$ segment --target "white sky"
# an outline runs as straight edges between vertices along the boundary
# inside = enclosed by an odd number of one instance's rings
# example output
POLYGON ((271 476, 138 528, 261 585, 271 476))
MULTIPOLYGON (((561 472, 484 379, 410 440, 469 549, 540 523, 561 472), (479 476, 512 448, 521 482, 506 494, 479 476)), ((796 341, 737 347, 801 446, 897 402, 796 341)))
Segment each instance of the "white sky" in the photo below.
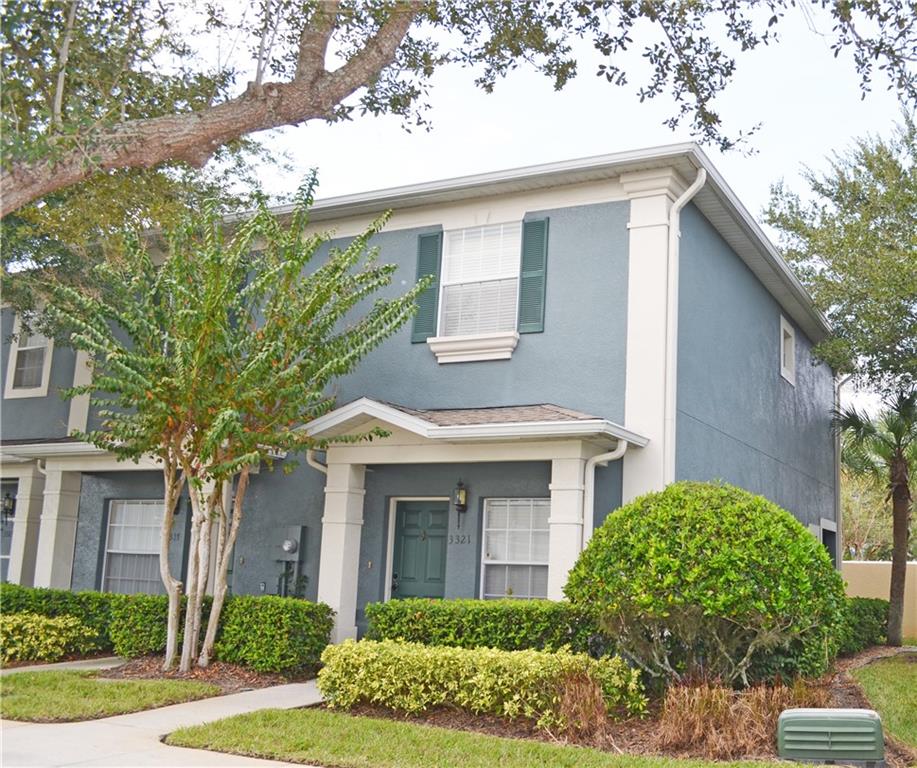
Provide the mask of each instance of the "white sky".
MULTIPOLYGON (((629 57, 635 67, 630 86, 615 87, 594 75, 599 59, 586 47, 582 52, 578 78, 556 93, 548 79, 525 69, 513 73, 489 95, 474 86, 472 72, 456 67, 438 71, 430 92, 432 130, 407 133, 396 118, 357 117, 351 122, 332 125, 313 123, 264 135, 271 149, 286 152, 295 169, 290 174, 266 167, 260 178, 271 193, 290 193, 312 165, 320 169, 319 197, 323 197, 689 140, 687 130, 672 132, 661 124, 674 110, 671 99, 665 96, 640 104, 634 92, 640 81, 640 39, 629 57)), ((750 211, 759 217, 769 197, 769 185, 783 178, 797 191, 806 192, 799 172, 803 165, 824 169, 829 153, 848 148, 857 136, 888 133, 901 115, 895 94, 886 90, 887 81, 878 79, 864 101, 849 53, 835 60, 826 39, 815 33, 799 8, 791 8, 780 27, 781 42, 738 56, 737 75, 716 105, 733 134, 762 122, 760 130, 750 140, 751 155, 736 151, 723 154, 710 145, 703 148, 750 211)), ((830 31, 830 21, 821 17, 814 25, 822 31, 830 31)))

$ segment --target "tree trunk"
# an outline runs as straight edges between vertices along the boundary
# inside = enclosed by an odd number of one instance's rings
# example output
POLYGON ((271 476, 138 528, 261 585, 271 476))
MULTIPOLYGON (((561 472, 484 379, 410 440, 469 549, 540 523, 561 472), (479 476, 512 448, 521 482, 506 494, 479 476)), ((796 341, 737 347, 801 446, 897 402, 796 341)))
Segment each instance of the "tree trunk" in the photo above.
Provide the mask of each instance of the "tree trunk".
POLYGON ((228 568, 242 518, 243 504, 249 481, 250 470, 247 466, 241 471, 234 499, 231 522, 227 517, 225 508, 221 508, 217 566, 214 578, 214 594, 206 634, 198 661, 199 667, 207 667, 212 657, 222 609, 228 589, 227 578, 228 568))
POLYGON ((893 525, 893 544, 889 604, 889 610, 887 640, 887 645, 897 647, 902 645, 902 629, 904 608, 907 560, 907 549, 909 530, 909 517, 911 502, 909 487, 909 471, 907 459, 903 455, 896 457, 891 466, 891 486, 893 525))
POLYGON ((181 660, 179 670, 184 673, 189 672, 196 656, 196 645, 194 641, 193 632, 195 620, 195 612, 194 608, 197 603, 198 594, 199 556, 199 543, 203 517, 201 494, 201 489, 192 487, 190 493, 192 504, 192 519, 189 548, 187 599, 181 660))
POLYGON ((168 670, 174 666, 177 648, 182 582, 172 577, 169 560, 169 554, 175 507, 178 502, 183 483, 178 478, 178 472, 174 466, 165 466, 164 470, 165 500, 161 532, 159 560, 160 574, 168 599, 167 633, 163 669, 168 670))

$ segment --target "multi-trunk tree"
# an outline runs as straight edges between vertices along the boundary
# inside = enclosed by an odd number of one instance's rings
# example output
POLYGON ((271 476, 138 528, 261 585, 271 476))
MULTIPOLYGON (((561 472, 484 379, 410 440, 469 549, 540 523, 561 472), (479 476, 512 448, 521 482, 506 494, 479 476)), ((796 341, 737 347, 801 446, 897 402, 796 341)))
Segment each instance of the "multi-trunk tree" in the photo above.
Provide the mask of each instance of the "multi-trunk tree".
POLYGON ((358 113, 391 113, 417 123, 432 76, 438 67, 453 63, 473 69, 476 83, 489 92, 500 78, 521 65, 535 68, 561 89, 577 72, 576 42, 583 41, 602 56, 596 75, 617 87, 636 81, 639 100, 666 95, 675 101, 670 126, 686 121, 694 136, 727 149, 742 133, 724 126, 715 99, 731 81, 741 55, 772 40, 788 12, 813 15, 836 54, 849 54, 867 92, 877 72, 907 100, 917 102, 917 17, 909 0, 838 2, 823 0, 695 0, 691 2, 635 2, 631 0, 261 0, 240 4, 200 3, 182 0, 8 0, 2 16, 2 168, 2 216, 101 172, 179 163, 199 168, 225 146, 258 131, 315 120, 340 121, 358 113), (635 46, 643 53, 641 70, 625 62, 624 53, 635 46))
MULTIPOLYGON (((100 410, 101 428, 78 436, 126 461, 153 456, 162 466, 166 494, 161 532, 160 572, 170 602, 165 667, 172 667, 176 657, 182 592, 187 595, 180 669, 209 664, 227 588, 227 571, 243 517, 245 496, 253 469, 284 454, 283 469, 289 471, 297 453, 319 446, 302 426, 333 407, 328 384, 352 370, 362 357, 405 323, 416 309, 415 299, 424 283, 395 298, 378 298, 379 290, 390 284, 395 266, 379 263, 368 240, 384 224, 384 216, 345 246, 315 257, 328 238, 309 229, 314 178, 300 190, 292 211, 281 219, 262 205, 249 219, 229 225, 212 205, 188 217, 152 251, 143 237, 128 237, 122 258, 98 265, 93 289, 52 282, 35 288, 46 298, 45 320, 51 329, 91 356, 93 383, 71 394, 91 393, 100 410), (186 585, 170 569, 168 553, 174 508, 185 488, 191 497, 192 517, 186 585), (202 643, 202 605, 213 557, 216 563, 212 606, 202 643)), ((373 432, 335 439, 347 441, 372 438, 373 432)))

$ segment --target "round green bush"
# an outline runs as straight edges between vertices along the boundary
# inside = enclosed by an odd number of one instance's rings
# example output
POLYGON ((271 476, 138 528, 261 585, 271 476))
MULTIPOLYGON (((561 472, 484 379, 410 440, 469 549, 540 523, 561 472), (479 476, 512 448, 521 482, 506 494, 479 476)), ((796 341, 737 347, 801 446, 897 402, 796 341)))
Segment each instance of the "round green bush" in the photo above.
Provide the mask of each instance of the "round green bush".
POLYGON ((571 571, 565 592, 573 603, 592 607, 602 628, 614 637, 618 651, 650 675, 665 682, 715 678, 734 685, 746 685, 755 680, 823 673, 834 658, 845 604, 843 583, 824 548, 791 514, 764 498, 729 485, 679 481, 660 492, 645 495, 611 513, 595 534, 571 571))

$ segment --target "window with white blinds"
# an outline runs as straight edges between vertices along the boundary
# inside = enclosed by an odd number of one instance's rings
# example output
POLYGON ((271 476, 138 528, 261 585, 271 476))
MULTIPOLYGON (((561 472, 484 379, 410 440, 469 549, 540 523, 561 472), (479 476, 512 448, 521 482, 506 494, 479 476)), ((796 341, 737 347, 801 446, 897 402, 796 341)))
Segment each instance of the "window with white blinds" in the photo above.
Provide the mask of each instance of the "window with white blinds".
POLYGON ((8 369, 5 382, 4 397, 13 398, 43 397, 47 395, 53 341, 36 331, 30 331, 25 327, 34 321, 34 317, 17 315, 14 322, 13 335, 9 347, 8 369))
POLYGON ((486 599, 510 597, 519 598, 545 598, 547 594, 548 556, 550 499, 543 498, 486 499, 484 510, 482 596, 486 599))
POLYGON ((513 222, 444 232, 441 309, 439 336, 474 335, 516 330, 522 227, 522 222, 513 222))
POLYGON ((162 594, 164 590, 159 572, 159 549, 160 533, 164 504, 164 500, 112 500, 110 504, 106 543, 103 591, 130 594, 137 593, 162 594))

